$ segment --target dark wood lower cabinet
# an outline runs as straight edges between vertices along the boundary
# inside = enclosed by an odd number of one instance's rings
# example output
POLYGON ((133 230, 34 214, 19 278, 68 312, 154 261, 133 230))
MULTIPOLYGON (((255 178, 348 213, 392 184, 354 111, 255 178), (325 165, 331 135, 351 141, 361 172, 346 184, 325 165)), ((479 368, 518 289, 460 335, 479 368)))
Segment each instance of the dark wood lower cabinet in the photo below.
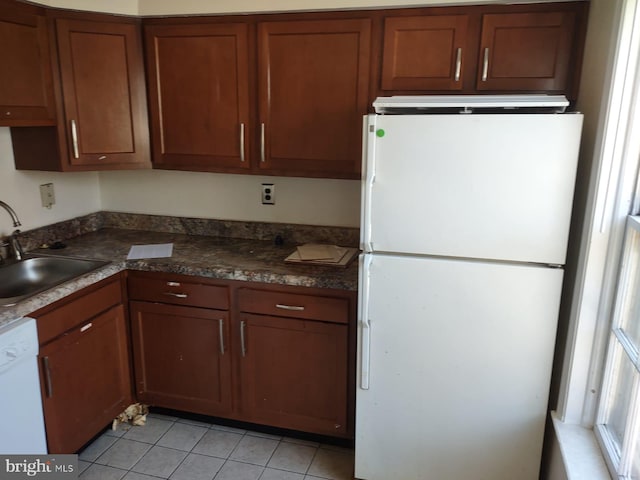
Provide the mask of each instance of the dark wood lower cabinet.
POLYGON ((134 301, 130 303, 137 397, 139 401, 153 405, 204 414, 221 416, 231 412, 231 354, 228 348, 228 315, 227 311, 134 301))
POLYGON ((43 403, 49 453, 74 453, 109 423, 131 403, 130 372, 126 322, 123 305, 118 305, 74 328, 58 339, 40 348, 40 366, 42 375, 43 403))
POLYGON ((248 314, 242 314, 240 327, 242 332, 241 384, 243 413, 249 421, 281 427, 328 435, 343 435, 347 433, 348 325, 305 320, 248 314))

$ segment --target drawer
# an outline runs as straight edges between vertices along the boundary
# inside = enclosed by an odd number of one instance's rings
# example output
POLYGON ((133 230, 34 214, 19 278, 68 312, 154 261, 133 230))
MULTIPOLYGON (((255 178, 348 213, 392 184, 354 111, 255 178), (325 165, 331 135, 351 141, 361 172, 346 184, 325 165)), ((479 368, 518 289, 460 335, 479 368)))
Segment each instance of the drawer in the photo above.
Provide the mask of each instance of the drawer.
POLYGON ((50 312, 40 315, 36 315, 37 326, 39 342, 41 345, 57 337, 81 323, 86 321, 115 305, 122 303, 121 284, 118 276, 118 280, 109 283, 99 288, 71 301, 64 304, 50 312))
POLYGON ((172 280, 170 276, 164 276, 156 278, 131 275, 128 280, 128 291, 130 300, 138 300, 171 304, 225 310, 229 310, 229 300, 228 287, 212 285, 178 279, 172 280))
POLYGON ((240 311, 267 315, 324 321, 336 323, 348 323, 349 313, 349 301, 345 298, 329 297, 250 289, 241 289, 237 292, 240 311))

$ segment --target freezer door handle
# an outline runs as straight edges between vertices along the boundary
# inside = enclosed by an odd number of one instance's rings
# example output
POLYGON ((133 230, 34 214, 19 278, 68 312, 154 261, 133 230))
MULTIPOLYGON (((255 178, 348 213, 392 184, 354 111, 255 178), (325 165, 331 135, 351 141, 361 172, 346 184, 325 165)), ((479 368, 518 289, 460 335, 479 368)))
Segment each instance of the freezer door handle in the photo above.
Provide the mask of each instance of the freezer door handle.
POLYGON ((368 306, 369 302, 370 282, 369 278, 372 261, 372 256, 364 253, 360 258, 360 266, 359 305, 358 312, 359 310, 360 340, 360 388, 364 390, 369 390, 370 364, 370 346, 371 326, 369 316, 369 310, 368 306))
POLYGON ((363 180, 364 184, 362 189, 361 200, 362 207, 361 214, 361 249, 367 252, 371 252, 373 248, 372 244, 371 219, 371 204, 373 185, 375 181, 375 141, 378 134, 376 130, 376 115, 370 114, 364 118, 363 157, 363 180))

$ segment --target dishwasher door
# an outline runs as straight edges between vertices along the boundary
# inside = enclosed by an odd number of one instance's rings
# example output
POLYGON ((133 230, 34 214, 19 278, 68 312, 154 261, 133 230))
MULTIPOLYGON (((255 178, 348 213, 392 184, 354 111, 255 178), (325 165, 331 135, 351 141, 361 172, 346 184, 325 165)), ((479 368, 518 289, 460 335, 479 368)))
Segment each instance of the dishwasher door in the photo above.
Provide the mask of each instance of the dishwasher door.
POLYGON ((46 454, 47 450, 37 358, 38 352, 38 341, 35 319, 25 317, 0 328, 0 398, 0 414, 2 418, 0 425, 0 454, 46 454))

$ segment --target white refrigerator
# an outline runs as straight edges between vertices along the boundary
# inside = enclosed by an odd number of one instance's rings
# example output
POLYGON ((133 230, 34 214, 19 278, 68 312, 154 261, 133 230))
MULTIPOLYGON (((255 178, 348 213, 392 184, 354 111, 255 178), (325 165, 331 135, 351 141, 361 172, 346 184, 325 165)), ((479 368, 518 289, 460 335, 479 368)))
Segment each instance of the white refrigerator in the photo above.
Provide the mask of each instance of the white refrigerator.
POLYGON ((485 109, 471 96, 466 107, 459 108, 460 97, 399 99, 402 114, 380 114, 365 116, 359 285, 355 461, 355 477, 368 480, 538 480, 556 331, 583 115, 574 113, 547 113, 547 105, 537 106, 535 98, 525 97, 521 111, 511 97, 495 97, 485 109))

